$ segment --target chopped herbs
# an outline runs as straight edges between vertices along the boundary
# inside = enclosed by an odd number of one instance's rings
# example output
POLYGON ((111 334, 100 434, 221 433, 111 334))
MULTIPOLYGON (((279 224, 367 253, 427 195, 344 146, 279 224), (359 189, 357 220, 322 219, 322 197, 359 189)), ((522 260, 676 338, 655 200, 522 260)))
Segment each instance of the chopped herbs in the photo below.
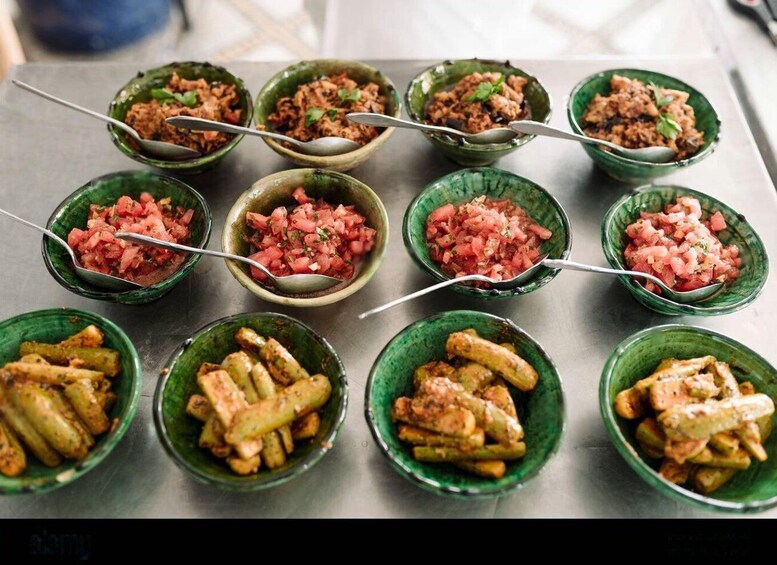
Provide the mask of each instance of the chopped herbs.
POLYGON ((669 139, 673 140, 677 138, 678 134, 682 132, 682 128, 672 114, 664 112, 659 114, 658 121, 656 125, 658 133, 669 139))
POLYGON ((305 113, 305 123, 306 127, 310 127, 321 119, 326 112, 326 111, 320 108, 314 107, 310 107, 305 113))
POLYGON ((356 102, 360 100, 361 96, 361 92, 358 88, 351 91, 344 88, 340 88, 337 92, 338 97, 340 98, 341 102, 345 102, 352 101, 356 102))
POLYGON ((486 81, 479 83, 474 92, 474 93, 468 96, 464 97, 464 100, 468 102, 486 102, 494 94, 502 93, 502 83, 504 83, 505 78, 504 74, 501 74, 499 79, 494 83, 486 81))
POLYGON ((656 105, 659 108, 669 105, 674 99, 670 96, 666 96, 661 94, 661 88, 652 81, 650 81, 649 84, 650 89, 652 90, 656 105))
POLYGON ((169 90, 162 88, 151 89, 151 94, 153 98, 164 104, 170 103, 176 101, 183 105, 191 108, 197 104, 198 94, 196 90, 190 90, 182 94, 180 93, 174 93, 169 90))

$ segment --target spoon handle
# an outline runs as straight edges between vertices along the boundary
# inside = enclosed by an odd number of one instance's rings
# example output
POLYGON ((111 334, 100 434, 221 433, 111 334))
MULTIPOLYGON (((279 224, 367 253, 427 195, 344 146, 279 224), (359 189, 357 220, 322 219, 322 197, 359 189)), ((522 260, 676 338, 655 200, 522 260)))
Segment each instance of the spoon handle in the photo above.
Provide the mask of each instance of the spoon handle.
POLYGON ((527 120, 514 121, 509 123, 509 127, 516 132, 533 135, 540 135, 555 138, 582 142, 592 144, 603 144, 601 140, 595 139, 558 129, 539 122, 527 120))
POLYGON ((0 214, 4 215, 16 221, 41 232, 53 240, 66 249, 69 254, 76 264, 74 253, 66 241, 53 232, 43 227, 28 221, 0 208, 0 214))
POLYGON ((374 314, 384 311, 402 303, 406 302, 448 286, 462 282, 473 281, 479 281, 494 282, 489 279, 481 275, 468 275, 466 276, 450 279, 422 289, 413 293, 404 296, 358 315, 358 319, 363 319, 374 314))
POLYGON ((652 275, 645 273, 636 271, 616 269, 595 266, 573 262, 568 260, 550 259, 545 259, 542 264, 548 267, 595 273, 632 276, 644 278, 662 287, 665 286, 663 281, 652 275))
POLYGON ((135 130, 126 124, 120 121, 105 115, 67 101, 40 90, 16 79, 10 81, 16 86, 43 98, 69 108, 75 110, 106 122, 126 132, 134 138, 139 140, 139 136, 135 130))
POLYGON ((382 114, 372 113, 350 113, 345 116, 350 120, 356 123, 377 127, 397 127, 442 133, 451 135, 464 136, 470 135, 465 132, 442 126, 436 126, 409 121, 382 114))
POLYGON ((276 279, 266 267, 257 262, 246 257, 202 248, 197 248, 175 243, 163 241, 148 236, 127 232, 118 232, 114 235, 120 239, 126 240, 171 250, 223 258, 246 263, 260 270, 272 280, 276 279))
POLYGON ((297 146, 301 143, 297 140, 281 134, 253 129, 240 126, 193 117, 183 116, 174 116, 166 119, 166 122, 174 126, 196 131, 215 131, 234 134, 240 134, 271 138, 291 143, 297 146))

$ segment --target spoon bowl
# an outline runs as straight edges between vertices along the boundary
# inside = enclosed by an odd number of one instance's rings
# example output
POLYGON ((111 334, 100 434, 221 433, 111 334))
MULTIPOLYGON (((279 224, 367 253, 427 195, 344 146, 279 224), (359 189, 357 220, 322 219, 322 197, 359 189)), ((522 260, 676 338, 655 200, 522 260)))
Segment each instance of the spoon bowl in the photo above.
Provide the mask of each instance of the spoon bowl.
POLYGON ((260 270, 272 283, 277 290, 287 294, 306 294, 321 291, 343 282, 342 280, 324 275, 316 274, 298 274, 280 277, 274 275, 263 265, 246 257, 222 252, 199 248, 163 241, 150 237, 138 234, 126 232, 117 232, 116 237, 125 240, 175 251, 218 257, 245 263, 260 270))
POLYGON ((478 145, 485 145, 506 143, 514 139, 519 134, 508 128, 494 128, 474 134, 448 127, 438 126, 406 120, 382 114, 356 112, 345 115, 349 120, 359 124, 377 127, 397 127, 409 129, 414 129, 430 133, 438 133, 455 136, 462 139, 468 143, 478 145))
POLYGON ((190 148, 166 142, 143 139, 133 128, 121 121, 64 100, 17 80, 12 79, 12 83, 16 86, 43 98, 103 121, 122 130, 134 139, 143 150, 165 160, 184 160, 196 158, 202 155, 197 151, 190 148))
POLYGON ((344 154, 359 149, 360 145, 349 139, 338 137, 325 137, 305 142, 274 132, 265 131, 187 116, 176 116, 165 119, 167 123, 177 127, 198 131, 215 131, 234 134, 242 134, 273 139, 291 144, 301 152, 308 155, 323 156, 331 156, 344 154))

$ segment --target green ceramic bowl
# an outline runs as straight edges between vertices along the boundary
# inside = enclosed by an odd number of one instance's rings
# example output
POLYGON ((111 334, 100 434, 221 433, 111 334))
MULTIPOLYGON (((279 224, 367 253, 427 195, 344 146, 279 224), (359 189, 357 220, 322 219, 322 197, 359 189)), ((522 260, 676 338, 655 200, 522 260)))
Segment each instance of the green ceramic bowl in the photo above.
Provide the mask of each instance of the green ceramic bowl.
MULTIPOLYGON (((348 76, 360 84, 371 82, 379 85, 379 91, 387 100, 385 114, 399 118, 401 114, 401 100, 392 81, 380 71, 366 64, 356 61, 337 59, 319 59, 305 61, 289 66, 272 77, 263 87, 256 98, 255 111, 255 124, 264 126, 272 132, 272 125, 268 123, 267 117, 275 111, 277 101, 281 98, 294 95, 299 85, 314 81, 324 76, 329 76, 346 71, 348 76)), ((319 156, 307 155, 286 147, 272 139, 264 138, 265 143, 276 153, 298 165, 340 171, 347 171, 361 164, 374 154, 388 139, 394 133, 395 127, 386 128, 373 140, 356 150, 344 154, 331 156, 319 156)))
MULTIPOLYGON (((599 388, 600 408, 605 426, 618 451, 639 476, 660 492, 682 502, 687 502, 706 509, 748 513, 762 511, 777 505, 777 434, 772 434, 764 445, 770 457, 763 463, 755 461, 747 471, 740 471, 731 481, 709 496, 702 495, 664 480, 658 473, 658 462, 645 456, 634 437, 637 422, 625 420, 614 413, 613 404, 617 394, 652 373, 661 360, 671 357, 683 359, 712 354, 719 360, 728 363, 738 381, 750 380, 758 391, 777 399, 777 371, 764 358, 745 346, 726 336, 704 328, 679 325, 664 325, 640 331, 621 342, 609 358, 603 370, 599 388)), ((777 423, 777 414, 772 420, 777 423)))
POLYGON ((723 244, 737 244, 742 262, 740 276, 732 283, 725 286, 723 291, 709 299, 695 304, 680 304, 648 291, 633 278, 626 276, 619 276, 621 281, 638 302, 659 313, 669 315, 701 315, 708 316, 726 314, 742 309, 754 301, 761 292, 768 278, 769 262, 764 244, 744 216, 713 197, 689 188, 672 185, 650 186, 636 188, 624 195, 613 204, 605 216, 602 225, 602 247, 608 263, 614 268, 628 269, 622 254, 627 244, 626 227, 638 219, 641 211, 654 212, 663 210, 665 204, 675 201, 678 196, 692 196, 700 201, 705 219, 715 212, 720 211, 724 217, 728 227, 717 235, 723 244))
POLYGON ((365 396, 365 417, 376 442, 393 467, 404 477, 425 489, 436 493, 465 498, 488 498, 502 495, 520 488, 537 475, 559 448, 565 425, 565 410, 561 381, 553 362, 539 344, 510 320, 475 311, 449 311, 422 319, 405 328, 388 343, 374 363, 368 379, 365 396), (507 463, 507 473, 499 480, 491 480, 471 475, 447 464, 429 464, 416 461, 409 447, 397 438, 396 424, 391 420, 391 408, 396 397, 413 395, 413 373, 416 367, 430 361, 446 359, 445 344, 449 333, 473 327, 482 337, 498 343, 514 343, 519 355, 536 368, 539 375, 538 385, 533 392, 524 393, 513 387, 511 391, 525 435, 527 450, 525 458, 507 463))
MULTIPOLYGON (((402 231, 405 247, 416 264, 439 281, 449 280, 449 276, 441 271, 437 263, 430 258, 426 238, 426 220, 430 213, 448 203, 459 204, 467 202, 478 196, 485 195, 492 199, 508 199, 526 210, 535 221, 553 232, 552 238, 544 242, 541 251, 556 259, 566 259, 570 253, 572 241, 571 228, 567 215, 557 200, 544 189, 530 180, 503 170, 492 168, 473 168, 453 172, 430 183, 413 201, 405 212, 402 231)), ((529 293, 542 287, 555 277, 559 270, 541 267, 535 276, 522 286, 510 290, 484 289, 465 284, 454 285, 448 288, 460 293, 485 298, 505 298, 529 293)))
POLYGON ((312 467, 331 449, 346 414, 348 388, 345 370, 337 354, 328 342, 307 326, 292 318, 276 313, 248 313, 222 318, 199 330, 173 353, 166 364, 154 395, 154 420, 159 437, 164 447, 175 463, 197 481, 228 490, 251 491, 273 487, 293 479, 312 467), (186 402, 193 393, 201 393, 196 380, 197 369, 204 362, 220 363, 225 356, 239 349, 234 340, 234 334, 240 327, 249 327, 266 337, 273 337, 286 347, 308 372, 325 374, 333 385, 331 398, 320 411, 321 425, 316 438, 295 444, 295 448, 284 466, 271 470, 263 468, 256 475, 242 476, 234 474, 226 464, 198 446, 198 440, 203 425, 185 413, 186 402))
POLYGON ((663 176, 703 160, 713 152, 719 143, 721 123, 717 113, 705 96, 689 85, 675 78, 653 71, 630 69, 613 69, 592 75, 579 82, 568 96, 567 115, 572 131, 585 136, 581 126, 582 118, 589 104, 596 94, 606 95, 610 94, 610 78, 615 74, 638 79, 644 82, 654 81, 660 87, 681 90, 690 93, 688 104, 694 108, 697 129, 704 132, 704 144, 700 150, 687 159, 660 164, 640 162, 606 151, 595 145, 581 144, 584 149, 597 165, 611 177, 624 182, 637 183, 663 176))
POLYGON ((315 198, 323 198, 331 204, 354 205, 356 210, 367 218, 366 225, 377 230, 374 247, 362 262, 358 264, 353 278, 326 290, 306 295, 279 295, 251 278, 249 267, 242 263, 227 260, 227 266, 232 274, 244 287, 262 299, 279 304, 298 307, 311 307, 327 305, 340 301, 353 294, 366 285, 378 269, 384 257, 389 236, 389 223, 387 213, 379 197, 365 184, 345 174, 333 171, 314 169, 293 169, 272 174, 256 182, 241 195, 228 213, 222 233, 222 248, 225 252, 245 256, 249 255, 250 246, 243 237, 252 231, 245 223, 246 212, 258 212, 266 215, 279 206, 297 205, 291 195, 296 188, 302 186, 308 195, 315 198))
POLYGON ((18 349, 21 342, 30 340, 56 344, 93 323, 105 333, 105 346, 118 350, 121 356, 121 374, 114 381, 113 390, 117 395, 117 400, 108 414, 111 420, 117 419, 118 424, 107 433, 97 437, 95 446, 82 461, 68 461, 55 468, 48 468, 27 452, 28 467, 19 477, 7 477, 0 474, 0 494, 40 493, 54 490, 79 478, 99 464, 119 442, 129 427, 136 411, 141 389, 142 371, 137 351, 125 333, 111 321, 96 313, 70 308, 58 308, 29 312, 0 322, 0 365, 19 359, 18 349))
MULTIPOLYGON (((112 205, 124 194, 137 199, 143 191, 152 194, 156 200, 165 197, 171 197, 173 206, 181 206, 194 209, 195 213, 190 225, 191 235, 189 244, 195 247, 206 247, 210 236, 212 219, 209 208, 204 198, 191 187, 177 179, 144 171, 125 171, 105 175, 92 180, 67 197, 57 208, 47 222, 47 227, 65 240, 73 228, 86 229, 90 204, 112 205)), ((188 275, 201 259, 201 255, 190 255, 171 276, 152 286, 123 292, 108 291, 92 285, 78 277, 74 271, 70 257, 61 246, 44 237, 42 243, 42 254, 47 269, 57 282, 68 290, 86 298, 129 304, 141 304, 153 301, 163 296, 188 275)))
MULTIPOLYGON (((235 86, 243 113, 240 125, 250 126, 253 110, 252 99, 242 80, 228 72, 225 68, 208 63, 194 62, 175 62, 168 65, 140 72, 119 90, 110 104, 108 115, 123 122, 130 107, 136 103, 151 101, 151 90, 155 88, 164 88, 175 71, 180 77, 191 80, 201 78, 209 82, 216 81, 235 86)), ((121 130, 109 125, 108 130, 113 142, 122 153, 139 162, 168 171, 183 174, 195 174, 200 173, 216 165, 242 140, 243 135, 236 135, 228 143, 217 150, 197 158, 177 161, 160 159, 148 154, 141 153, 135 142, 121 130)))
MULTIPOLYGON (((530 119, 548 124, 551 116, 552 106, 550 94, 537 78, 509 63, 489 60, 468 59, 464 60, 446 61, 429 67, 416 76, 410 83, 405 95, 405 100, 408 114, 413 122, 426 123, 425 115, 427 106, 436 92, 453 88, 458 81, 474 72, 499 72, 508 76, 517 75, 527 78, 529 83, 523 88, 530 110, 530 119)), ((534 139, 534 135, 519 136, 507 143, 483 145, 468 144, 460 139, 438 134, 431 134, 424 132, 423 135, 447 157, 462 166, 482 166, 490 164, 534 139)))

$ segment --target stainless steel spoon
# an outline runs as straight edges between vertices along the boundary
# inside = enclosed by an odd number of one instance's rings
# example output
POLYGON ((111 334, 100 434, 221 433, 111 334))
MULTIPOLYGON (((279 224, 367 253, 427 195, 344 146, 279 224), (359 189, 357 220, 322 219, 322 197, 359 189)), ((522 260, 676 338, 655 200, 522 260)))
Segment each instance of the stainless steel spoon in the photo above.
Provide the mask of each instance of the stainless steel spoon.
POLYGON ((468 133, 448 127, 425 124, 397 118, 383 114, 371 113, 350 113, 345 116, 355 123, 377 127, 398 127, 456 136, 463 138, 470 144, 489 144, 506 143, 518 136, 510 128, 494 128, 475 134, 468 133))
POLYGON ((78 260, 73 250, 67 242, 51 231, 45 228, 32 223, 13 214, 4 210, 0 209, 0 214, 4 215, 22 224, 35 229, 43 233, 65 249, 71 258, 77 276, 83 280, 95 286, 113 291, 120 292, 143 288, 143 286, 128 280, 90 270, 83 267, 78 260))
POLYGON ((668 147, 656 146, 637 149, 628 149, 613 143, 595 138, 576 134, 555 128, 539 122, 524 120, 509 122, 509 128, 519 133, 545 136, 607 147, 618 154, 633 160, 652 163, 665 163, 673 160, 676 155, 675 151, 668 147))
POLYGON ((198 131, 217 131, 226 133, 239 134, 270 138, 289 143, 298 148, 300 152, 310 155, 319 156, 332 156, 347 153, 358 149, 361 145, 349 139, 338 137, 325 137, 306 142, 301 141, 288 136, 273 132, 264 131, 193 117, 178 116, 167 118, 166 122, 177 127, 198 131))
POLYGON ((116 237, 121 239, 172 250, 224 258, 245 263, 255 267, 265 274, 279 291, 288 294, 300 294, 317 292, 326 289, 343 282, 342 280, 324 275, 314 274, 298 274, 279 277, 273 274, 263 265, 246 257, 227 253, 177 244, 163 241, 150 237, 127 232, 116 232, 116 237))
POLYGON ((140 146, 143 150, 160 158, 168 160, 181 160, 192 159, 201 156, 201 153, 190 148, 166 142, 142 139, 136 131, 125 123, 110 117, 64 100, 47 93, 18 80, 12 79, 14 85, 48 100, 83 113, 106 122, 122 130, 132 137, 140 146))

